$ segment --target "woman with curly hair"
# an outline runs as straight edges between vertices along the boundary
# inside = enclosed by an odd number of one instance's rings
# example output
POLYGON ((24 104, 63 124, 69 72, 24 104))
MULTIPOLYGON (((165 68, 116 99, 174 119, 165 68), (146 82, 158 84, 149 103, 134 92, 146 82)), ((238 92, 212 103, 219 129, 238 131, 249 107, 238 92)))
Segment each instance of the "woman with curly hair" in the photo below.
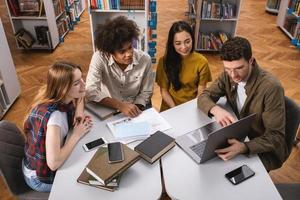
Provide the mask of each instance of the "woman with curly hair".
POLYGON ((92 58, 87 76, 86 86, 87 92, 87 99, 90 101, 98 102, 103 105, 117 109, 125 115, 131 117, 135 117, 139 115, 143 109, 149 106, 151 97, 153 92, 153 83, 154 81, 151 64, 151 59, 149 55, 133 47, 139 36, 139 30, 135 22, 126 18, 125 16, 120 16, 106 22, 98 27, 96 31, 96 36, 95 43, 97 50, 93 55, 92 58))
POLYGON ((191 26, 187 22, 181 21, 173 23, 173 24, 169 31, 165 54, 159 61, 156 74, 156 81, 160 88, 162 98, 162 102, 160 111, 163 111, 193 99, 197 97, 206 87, 207 82, 212 80, 210 71, 207 59, 201 54, 194 51, 194 39, 191 26))

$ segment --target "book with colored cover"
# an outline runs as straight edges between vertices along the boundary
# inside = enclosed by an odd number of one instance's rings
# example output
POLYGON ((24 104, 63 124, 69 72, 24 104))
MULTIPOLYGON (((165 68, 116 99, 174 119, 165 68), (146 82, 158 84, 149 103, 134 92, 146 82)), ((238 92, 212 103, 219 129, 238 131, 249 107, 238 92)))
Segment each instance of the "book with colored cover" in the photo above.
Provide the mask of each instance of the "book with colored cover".
POLYGON ((99 148, 94 155, 86 167, 86 171, 91 175, 98 181, 103 184, 106 185, 112 181, 115 178, 121 174, 140 159, 139 154, 131 149, 126 145, 122 143, 124 154, 124 161, 116 163, 108 163, 108 152, 107 147, 99 148))
POLYGON ((148 138, 135 147, 134 150, 140 154, 142 158, 143 158, 147 161, 152 164, 153 163, 173 147, 175 146, 175 139, 160 131, 157 131, 152 135, 148 138))
POLYGON ((110 184, 104 185, 100 183, 92 176, 84 169, 80 175, 77 180, 78 183, 80 183, 91 186, 106 190, 111 191, 112 191, 116 190, 119 186, 120 178, 121 176, 116 177, 116 179, 113 179, 110 184))
POLYGON ((88 102, 85 106, 87 110, 88 110, 93 114, 100 118, 102 120, 104 120, 114 115, 115 114, 120 113, 115 109, 111 108, 98 104, 100 103, 92 102, 88 102))

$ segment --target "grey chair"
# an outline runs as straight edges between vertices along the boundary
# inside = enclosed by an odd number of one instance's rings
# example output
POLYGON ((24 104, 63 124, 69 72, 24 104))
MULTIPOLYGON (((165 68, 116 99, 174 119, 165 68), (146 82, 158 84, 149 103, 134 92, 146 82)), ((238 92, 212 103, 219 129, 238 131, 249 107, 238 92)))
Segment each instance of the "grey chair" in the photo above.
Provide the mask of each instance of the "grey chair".
POLYGON ((20 131, 14 124, 7 121, 0 121, 0 174, 8 188, 13 195, 19 199, 24 200, 47 200, 49 196, 49 193, 44 193, 35 191, 28 187, 24 179, 22 169, 22 160, 24 156, 24 146, 25 140, 20 131))
POLYGON ((295 142, 296 135, 300 121, 300 108, 294 101, 287 97, 285 97, 285 101, 286 117, 285 139, 287 146, 289 155, 290 154, 292 150, 293 145, 295 142))
POLYGON ((280 194, 283 200, 299 200, 300 196, 300 183, 292 183, 288 184, 285 183, 281 184, 276 184, 276 187, 280 194))
MULTIPOLYGON (((298 128, 300 121, 300 107, 293 101, 287 97, 285 97, 286 117, 286 127, 285 131, 286 131, 285 137, 288 149, 289 154, 291 153, 294 142, 295 144, 295 139, 298 128)), ((300 198, 300 183, 283 183, 281 184, 277 184, 275 185, 281 196, 282 196, 283 200, 299 200, 300 198)))

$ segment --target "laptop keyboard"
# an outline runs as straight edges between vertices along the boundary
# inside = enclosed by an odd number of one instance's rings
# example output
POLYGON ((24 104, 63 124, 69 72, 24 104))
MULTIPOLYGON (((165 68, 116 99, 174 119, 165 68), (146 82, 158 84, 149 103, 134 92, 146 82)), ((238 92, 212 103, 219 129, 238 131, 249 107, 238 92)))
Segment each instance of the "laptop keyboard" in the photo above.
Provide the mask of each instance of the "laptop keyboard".
POLYGON ((190 149, 193 151, 201 158, 205 148, 207 140, 203 140, 205 141, 201 141, 201 142, 196 144, 192 146, 190 146, 190 149))

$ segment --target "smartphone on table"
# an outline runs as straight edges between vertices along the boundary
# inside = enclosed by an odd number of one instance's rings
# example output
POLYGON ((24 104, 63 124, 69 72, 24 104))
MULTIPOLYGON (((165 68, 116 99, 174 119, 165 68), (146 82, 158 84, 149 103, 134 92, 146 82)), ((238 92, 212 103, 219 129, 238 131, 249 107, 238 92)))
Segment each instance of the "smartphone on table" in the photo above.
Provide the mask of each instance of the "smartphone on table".
POLYGON ((108 146, 108 161, 109 163, 113 163, 122 162, 124 160, 124 156, 123 147, 122 143, 118 142, 113 142, 115 143, 108 143, 107 148, 108 146))
POLYGON ((224 175, 232 184, 236 185, 251 177, 255 175, 255 172, 250 169, 247 165, 242 165, 242 166, 224 175))
POLYGON ((106 144, 106 140, 105 139, 101 137, 101 138, 95 140, 87 143, 83 145, 84 150, 86 151, 90 151, 103 145, 106 144))

